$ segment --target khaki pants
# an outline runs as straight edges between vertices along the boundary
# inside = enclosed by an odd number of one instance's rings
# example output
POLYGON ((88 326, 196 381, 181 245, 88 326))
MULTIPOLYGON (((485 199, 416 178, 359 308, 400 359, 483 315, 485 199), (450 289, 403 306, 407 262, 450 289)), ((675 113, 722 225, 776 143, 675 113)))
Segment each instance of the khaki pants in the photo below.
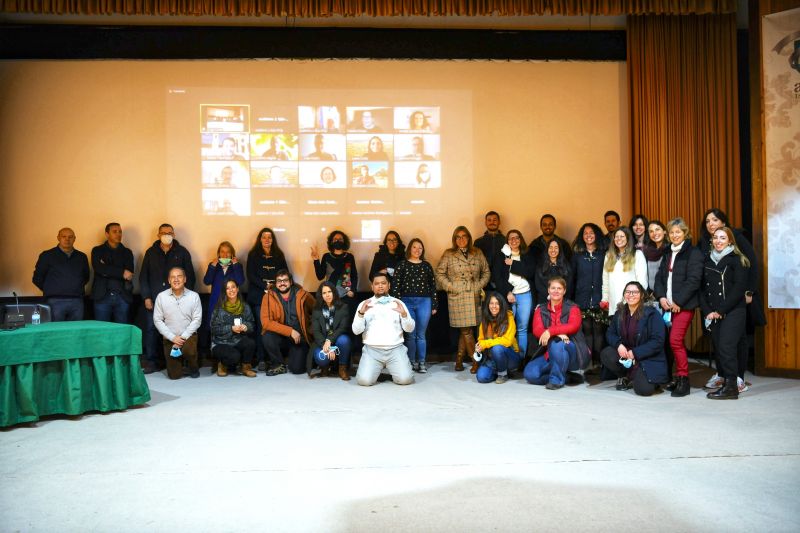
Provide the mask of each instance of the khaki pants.
POLYGON ((183 364, 184 360, 187 362, 190 372, 198 369, 197 350, 197 346, 198 338, 197 334, 193 334, 189 339, 187 339, 181 349, 182 355, 176 358, 170 355, 173 345, 172 341, 162 337, 164 355, 166 362, 167 375, 171 379, 178 379, 182 377, 183 373, 183 364))

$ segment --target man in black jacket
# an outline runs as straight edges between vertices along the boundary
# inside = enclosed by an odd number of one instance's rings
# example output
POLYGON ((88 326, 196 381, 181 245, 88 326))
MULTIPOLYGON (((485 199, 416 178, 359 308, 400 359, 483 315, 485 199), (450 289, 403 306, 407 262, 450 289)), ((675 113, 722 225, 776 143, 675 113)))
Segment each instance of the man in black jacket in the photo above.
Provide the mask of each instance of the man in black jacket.
POLYGON ((52 321, 74 321, 83 320, 84 312, 84 288, 89 279, 89 267, 87 255, 74 248, 75 234, 72 229, 66 227, 59 230, 57 237, 58 245, 41 253, 36 264, 32 281, 43 293, 51 310, 52 321))
POLYGON ((153 320, 154 300, 159 293, 169 288, 168 275, 171 269, 177 267, 182 268, 186 274, 186 280, 185 287, 192 290, 195 284, 195 274, 192 264, 190 253, 174 238, 175 234, 172 225, 165 223, 158 228, 158 238, 145 254, 139 279, 140 283, 140 291, 146 311, 146 326, 143 347, 145 363, 144 373, 148 374, 164 367, 165 363, 160 340, 160 336, 155 327, 153 320))
MULTIPOLYGON (((500 215, 495 211, 488 211, 485 216, 485 222, 486 230, 481 238, 475 239, 474 246, 482 251, 493 274, 493 265, 495 257, 506 243, 506 238, 500 230, 500 215)), ((497 290, 491 277, 487 288, 491 290, 497 290)))
POLYGON ((107 321, 113 321, 119 323, 128 323, 129 318, 129 307, 132 300, 132 282, 134 274, 134 264, 132 252, 121 243, 122 235, 122 229, 120 223, 112 222, 105 226, 106 242, 92 249, 91 257, 92 267, 95 273, 92 290, 92 297, 94 301, 94 315, 96 320, 107 321))

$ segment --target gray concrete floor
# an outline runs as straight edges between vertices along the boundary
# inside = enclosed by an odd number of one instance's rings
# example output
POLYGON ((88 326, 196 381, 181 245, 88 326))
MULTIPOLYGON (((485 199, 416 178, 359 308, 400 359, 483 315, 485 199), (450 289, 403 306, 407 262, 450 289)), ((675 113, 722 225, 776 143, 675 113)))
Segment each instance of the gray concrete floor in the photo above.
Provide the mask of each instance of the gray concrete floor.
MULTIPOLYGON (((737 401, 712 402, 697 388, 686 398, 671 398, 667 393, 648 398, 614 390, 614 382, 577 385, 554 392, 513 380, 503 385, 477 384, 469 373, 453 373, 452 364, 442 363, 405 388, 386 381, 368 389, 336 378, 308 380, 305 376, 215 377, 204 368, 200 379, 171 381, 159 373, 147 377, 154 399, 147 405, 122 412, 50 419, 0 432, 0 530, 8 531, 596 531, 800 531, 800 381, 747 376, 754 386, 737 401)), ((708 374, 694 366, 692 382, 700 386, 708 374)))

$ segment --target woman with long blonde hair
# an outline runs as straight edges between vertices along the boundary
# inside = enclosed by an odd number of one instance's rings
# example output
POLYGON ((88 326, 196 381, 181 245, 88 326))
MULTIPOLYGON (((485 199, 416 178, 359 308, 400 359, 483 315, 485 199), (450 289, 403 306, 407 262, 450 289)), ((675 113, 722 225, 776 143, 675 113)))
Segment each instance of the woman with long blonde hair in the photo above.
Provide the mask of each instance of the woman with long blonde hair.
POLYGON ((603 286, 601 308, 607 309, 610 316, 615 313, 625 286, 629 281, 637 281, 647 290, 648 282, 647 261, 642 251, 634 249, 634 237, 629 228, 622 226, 615 230, 605 258, 603 273, 603 286))

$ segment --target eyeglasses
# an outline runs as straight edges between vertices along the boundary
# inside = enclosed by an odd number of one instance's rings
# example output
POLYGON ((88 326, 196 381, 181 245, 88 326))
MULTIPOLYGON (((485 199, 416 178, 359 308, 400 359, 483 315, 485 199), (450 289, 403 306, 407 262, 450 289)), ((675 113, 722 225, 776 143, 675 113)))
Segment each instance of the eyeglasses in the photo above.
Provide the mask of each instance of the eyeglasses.
POLYGON ((398 240, 394 238, 393 238, 386 239, 386 242, 389 243, 397 243, 398 241, 398 240))
POLYGON ((279 279, 276 279, 275 282, 277 284, 281 284, 288 283, 291 281, 287 278, 283 278, 279 279))
POLYGON ((636 290, 626 290, 625 292, 624 290, 624 295, 630 296, 639 295, 640 293, 640 291, 636 290))
POLYGON ((508 241, 520 241, 520 237, 515 235, 513 235, 508 237, 508 241))
POLYGON ((466 239, 468 238, 467 235, 461 234, 457 235, 456 234, 456 239, 466 239))

